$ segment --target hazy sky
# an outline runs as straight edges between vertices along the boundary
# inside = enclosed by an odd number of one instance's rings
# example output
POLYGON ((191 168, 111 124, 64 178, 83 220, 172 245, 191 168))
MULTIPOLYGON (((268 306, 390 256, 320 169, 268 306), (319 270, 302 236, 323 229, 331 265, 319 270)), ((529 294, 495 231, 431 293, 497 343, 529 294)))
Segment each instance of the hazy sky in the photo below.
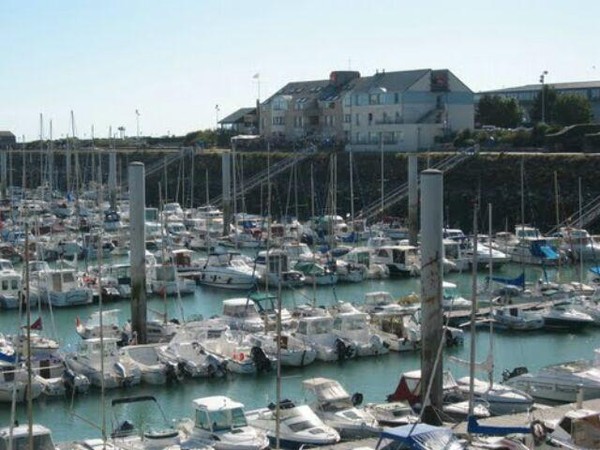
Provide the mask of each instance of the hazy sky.
POLYGON ((35 140, 40 134, 39 113, 43 114, 45 138, 52 120, 54 138, 71 132, 70 111, 74 112, 76 135, 89 138, 93 124, 96 136, 108 136, 109 126, 125 126, 127 135, 136 135, 136 109, 142 134, 158 136, 215 127, 219 104, 219 119, 241 107, 254 105, 259 91, 263 100, 291 80, 327 79, 331 70, 358 70, 363 75, 372 75, 377 68, 392 71, 431 68, 449 68, 474 91, 537 83, 542 72, 548 70, 547 82, 599 80, 600 0, 567 1, 405 0, 256 0, 252 1, 202 0, 1 0, 0 130, 10 130, 20 139, 35 140), (259 72, 259 84, 253 76, 259 72))

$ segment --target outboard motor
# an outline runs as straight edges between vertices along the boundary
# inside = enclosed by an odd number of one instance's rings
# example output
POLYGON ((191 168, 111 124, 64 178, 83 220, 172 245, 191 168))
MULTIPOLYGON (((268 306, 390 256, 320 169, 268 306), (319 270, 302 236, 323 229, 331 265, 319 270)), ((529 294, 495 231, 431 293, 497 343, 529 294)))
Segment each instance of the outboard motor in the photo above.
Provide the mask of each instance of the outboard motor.
POLYGON ((264 352, 260 347, 255 346, 251 348, 250 353, 254 363, 258 372, 269 372, 272 368, 271 362, 264 352))
POLYGON ((184 376, 183 372, 180 366, 181 363, 166 363, 166 377, 167 383, 176 383, 182 381, 184 376))
POLYGON ((121 381, 121 383, 123 387, 129 387, 132 381, 130 376, 125 366, 120 362, 115 362, 114 365, 114 369, 121 381))
POLYGON ((355 349, 353 345, 344 341, 343 339, 337 338, 335 342, 336 348, 336 352, 338 356, 338 360, 341 361, 355 357, 355 349))
POLYGON ((504 382, 512 378, 528 373, 528 371, 527 367, 521 366, 519 366, 510 371, 506 368, 502 373, 502 377, 504 382))

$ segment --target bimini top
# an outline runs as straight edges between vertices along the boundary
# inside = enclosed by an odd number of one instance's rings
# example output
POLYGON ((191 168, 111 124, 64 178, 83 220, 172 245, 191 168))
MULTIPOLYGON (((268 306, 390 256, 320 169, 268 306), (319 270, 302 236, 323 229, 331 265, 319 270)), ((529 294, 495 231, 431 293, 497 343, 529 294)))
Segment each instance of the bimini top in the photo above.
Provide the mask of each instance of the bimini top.
POLYGON ((302 381, 305 388, 311 390, 316 396, 319 401, 332 401, 345 399, 349 398, 349 394, 345 390, 337 381, 330 379, 319 377, 302 381))
POLYGON ((228 410, 236 408, 242 408, 245 406, 243 404, 232 400, 225 396, 212 396, 208 397, 200 398, 193 400, 194 407, 197 409, 201 409, 209 411, 209 412, 223 410, 228 410))
POLYGON ((401 442, 409 449, 422 450, 433 448, 456 449, 464 448, 463 447, 449 428, 434 426, 422 423, 410 424, 392 428, 386 428, 381 432, 377 447, 378 449, 384 439, 390 439, 401 442))

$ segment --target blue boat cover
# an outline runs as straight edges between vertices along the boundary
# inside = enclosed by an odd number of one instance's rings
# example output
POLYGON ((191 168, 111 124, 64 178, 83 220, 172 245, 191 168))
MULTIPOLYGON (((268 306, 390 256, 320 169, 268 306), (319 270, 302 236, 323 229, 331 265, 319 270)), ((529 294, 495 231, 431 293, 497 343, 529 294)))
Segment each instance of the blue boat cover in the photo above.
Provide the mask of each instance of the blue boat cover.
POLYGON ((595 267, 590 267, 589 270, 596 275, 599 275, 600 277, 600 266, 593 266, 595 267))
POLYGON ((468 420, 467 431, 473 434, 481 434, 493 436, 505 436, 511 434, 530 434, 532 430, 528 427, 510 426, 492 426, 480 425, 477 420, 474 416, 469 416, 468 420))
POLYGON ((383 439, 389 439, 401 442, 404 448, 415 450, 425 450, 433 448, 449 448, 455 447, 446 447, 456 439, 451 429, 444 427, 434 426, 422 423, 399 426, 392 428, 386 428, 381 432, 377 447, 378 449, 383 439), (436 446, 430 447, 434 442, 436 446))
POLYGON ((515 278, 497 277, 491 277, 491 280, 504 284, 508 285, 517 286, 523 288, 525 287, 525 273, 523 272, 519 276, 515 278))

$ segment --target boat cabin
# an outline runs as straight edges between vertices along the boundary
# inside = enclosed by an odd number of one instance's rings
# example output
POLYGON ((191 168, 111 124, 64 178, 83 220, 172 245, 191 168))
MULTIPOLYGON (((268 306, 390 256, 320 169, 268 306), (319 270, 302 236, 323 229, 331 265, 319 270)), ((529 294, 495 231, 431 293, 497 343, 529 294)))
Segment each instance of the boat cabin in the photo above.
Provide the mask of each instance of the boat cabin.
MULTIPOLYGON (((29 426, 25 424, 23 425, 18 425, 12 428, 12 447, 8 445, 11 440, 11 427, 6 427, 0 428, 0 450, 18 449, 17 450, 30 448, 30 443, 29 426)), ((56 448, 52 438, 51 431, 47 428, 38 424, 33 424, 32 428, 33 446, 32 448, 36 450, 55 450, 56 448)))
POLYGON ((244 404, 236 402, 225 396, 213 396, 193 400, 195 412, 195 418, 194 427, 203 430, 213 433, 227 431, 238 428, 246 427, 247 423, 244 411, 244 404))

